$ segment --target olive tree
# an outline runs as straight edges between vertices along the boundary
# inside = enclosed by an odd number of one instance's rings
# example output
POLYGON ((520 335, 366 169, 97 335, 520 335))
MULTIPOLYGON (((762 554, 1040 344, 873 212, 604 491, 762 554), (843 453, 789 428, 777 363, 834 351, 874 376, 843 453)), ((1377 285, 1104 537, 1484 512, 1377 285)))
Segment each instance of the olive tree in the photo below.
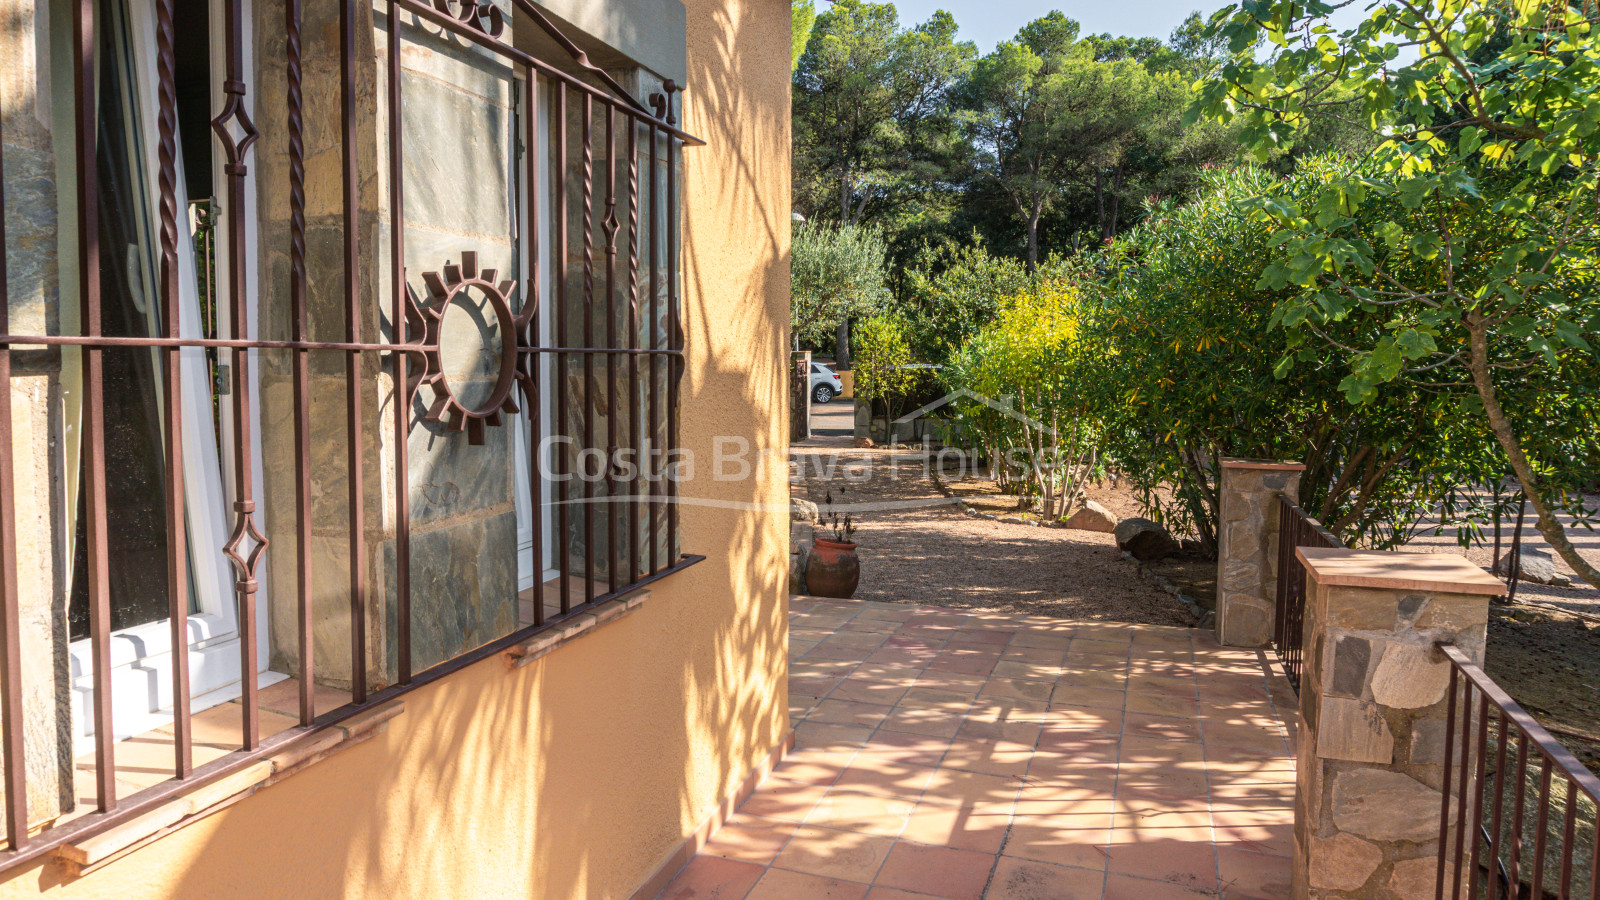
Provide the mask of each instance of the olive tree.
POLYGON ((838 323, 871 315, 888 302, 885 244, 880 233, 870 227, 801 223, 794 227, 791 248, 791 336, 797 350, 800 341, 819 343, 825 341, 838 323))

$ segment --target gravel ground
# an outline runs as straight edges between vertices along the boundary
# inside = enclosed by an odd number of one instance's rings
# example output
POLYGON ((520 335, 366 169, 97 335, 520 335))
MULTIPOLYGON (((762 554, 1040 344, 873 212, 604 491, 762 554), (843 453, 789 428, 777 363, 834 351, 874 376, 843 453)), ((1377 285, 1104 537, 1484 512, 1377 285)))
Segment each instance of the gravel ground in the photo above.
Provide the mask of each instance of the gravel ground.
POLYGON ((996 522, 967 515, 932 482, 917 451, 853 450, 796 446, 791 455, 801 468, 794 494, 824 506, 826 493, 833 490, 836 508, 853 516, 863 572, 856 599, 913 603, 1082 619, 1173 625, 1191 624, 1178 601, 1143 579, 1118 555, 1112 535, 996 522))

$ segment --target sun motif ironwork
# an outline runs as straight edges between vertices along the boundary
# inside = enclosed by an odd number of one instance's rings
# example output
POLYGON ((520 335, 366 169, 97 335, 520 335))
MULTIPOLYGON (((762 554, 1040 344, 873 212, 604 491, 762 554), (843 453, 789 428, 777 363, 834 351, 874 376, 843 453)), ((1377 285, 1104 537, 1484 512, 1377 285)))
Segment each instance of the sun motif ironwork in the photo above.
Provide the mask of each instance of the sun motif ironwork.
POLYGON ((516 282, 510 279, 496 281, 498 273, 495 269, 479 270, 478 253, 466 250, 459 265, 448 263, 439 270, 422 274, 429 295, 417 305, 424 330, 422 347, 426 362, 426 369, 411 387, 427 384, 433 389, 434 399, 424 417, 428 422, 444 422, 450 432, 466 432, 472 445, 484 444, 484 427, 502 425, 502 414, 516 414, 518 410, 512 389, 524 374, 518 365, 518 356, 522 349, 524 318, 512 310, 511 301, 516 282), (473 288, 482 293, 493 311, 500 335, 499 366, 494 386, 487 400, 472 409, 465 406, 449 382, 443 365, 441 339, 445 315, 459 296, 473 288))

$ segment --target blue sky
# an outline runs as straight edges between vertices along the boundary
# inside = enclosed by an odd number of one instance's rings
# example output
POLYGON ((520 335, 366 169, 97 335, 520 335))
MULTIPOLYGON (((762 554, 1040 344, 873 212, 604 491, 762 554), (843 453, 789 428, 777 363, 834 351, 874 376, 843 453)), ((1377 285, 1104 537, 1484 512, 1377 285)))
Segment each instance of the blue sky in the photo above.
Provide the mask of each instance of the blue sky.
POLYGON ((1022 25, 1056 8, 1081 23, 1084 34, 1106 32, 1123 35, 1165 38, 1189 13, 1199 10, 1204 18, 1217 8, 1227 4, 1228 0, 1210 0, 1206 4, 1191 0, 1114 0, 1110 2, 1087 0, 955 0, 893 0, 903 26, 924 21, 940 8, 950 11, 959 25, 961 39, 975 41, 981 53, 989 52, 998 41, 1010 39, 1022 25))

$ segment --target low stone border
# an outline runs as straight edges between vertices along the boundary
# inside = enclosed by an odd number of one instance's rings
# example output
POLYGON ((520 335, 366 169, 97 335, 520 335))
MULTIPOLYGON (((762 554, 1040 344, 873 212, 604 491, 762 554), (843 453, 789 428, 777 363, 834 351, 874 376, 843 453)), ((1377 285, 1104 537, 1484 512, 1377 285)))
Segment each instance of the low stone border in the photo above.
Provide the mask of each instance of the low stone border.
POLYGON ((1169 578, 1154 571, 1145 563, 1139 560, 1127 551, 1119 551, 1119 555, 1133 566, 1141 577, 1177 598, 1185 607, 1186 611, 1195 621, 1194 627, 1203 629, 1213 627, 1215 620, 1215 612, 1204 608, 1193 598, 1182 592, 1181 588, 1169 578))

